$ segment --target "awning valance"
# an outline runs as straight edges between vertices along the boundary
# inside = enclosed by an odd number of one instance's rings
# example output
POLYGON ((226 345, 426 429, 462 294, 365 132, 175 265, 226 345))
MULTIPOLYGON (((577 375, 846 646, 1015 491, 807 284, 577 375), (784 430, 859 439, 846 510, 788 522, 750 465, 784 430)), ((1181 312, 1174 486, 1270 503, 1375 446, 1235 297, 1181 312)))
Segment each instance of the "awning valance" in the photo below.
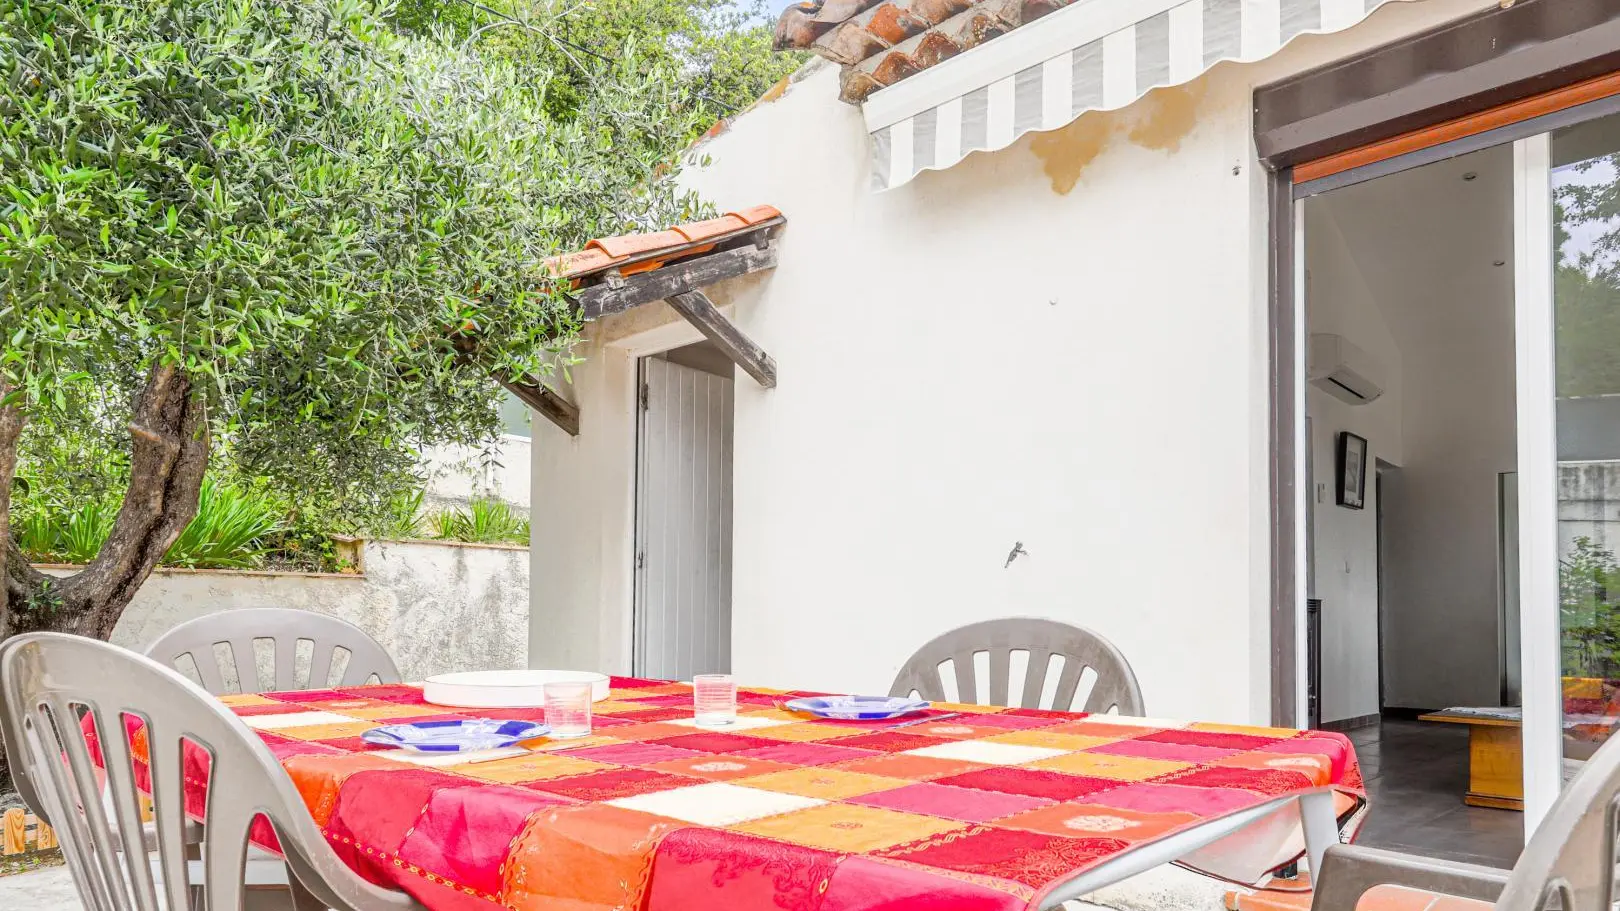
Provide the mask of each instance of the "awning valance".
MULTIPOLYGON (((1088 111, 1122 109, 1156 87, 1188 83, 1222 60, 1253 62, 1270 56, 1299 34, 1331 32, 1355 25, 1389 0, 1078 0, 1037 20, 926 67, 911 63, 912 74, 866 97, 863 107, 870 136, 872 184, 878 191, 899 186, 923 170, 948 168, 974 151, 1003 149, 1025 133, 1060 128, 1088 111)), ((886 51, 889 55, 906 54, 908 44, 923 46, 953 18, 886 51)), ((960 18, 987 4, 979 2, 955 18, 960 18)))

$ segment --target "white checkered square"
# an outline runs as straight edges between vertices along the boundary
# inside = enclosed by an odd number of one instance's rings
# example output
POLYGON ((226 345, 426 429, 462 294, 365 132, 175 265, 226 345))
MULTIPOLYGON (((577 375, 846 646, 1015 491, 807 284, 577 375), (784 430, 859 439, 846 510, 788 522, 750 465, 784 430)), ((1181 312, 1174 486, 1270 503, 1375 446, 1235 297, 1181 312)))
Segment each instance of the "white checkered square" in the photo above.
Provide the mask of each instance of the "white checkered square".
POLYGON ((739 786, 726 783, 709 783, 613 800, 608 804, 707 826, 725 826, 826 804, 824 800, 739 786))
POLYGON ((337 724, 351 724, 357 720, 348 716, 322 711, 300 712, 247 716, 240 719, 251 729, 272 731, 300 727, 337 724))
POLYGON ((975 741, 961 741, 947 743, 906 751, 902 754, 1002 766, 1007 765, 1019 765, 1063 755, 1071 751, 1042 747, 975 741))

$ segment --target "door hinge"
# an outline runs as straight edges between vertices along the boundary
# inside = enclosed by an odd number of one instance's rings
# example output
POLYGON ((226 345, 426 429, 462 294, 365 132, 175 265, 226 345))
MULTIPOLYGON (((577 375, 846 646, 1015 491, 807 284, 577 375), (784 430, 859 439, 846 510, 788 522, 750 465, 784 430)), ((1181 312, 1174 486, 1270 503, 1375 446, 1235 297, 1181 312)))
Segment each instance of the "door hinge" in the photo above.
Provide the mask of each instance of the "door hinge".
POLYGON ((645 411, 649 410, 650 394, 650 386, 646 383, 642 383, 640 387, 638 397, 640 410, 645 411))
POLYGON ((637 553, 635 562, 635 566, 637 570, 645 569, 646 557, 645 551, 637 553))

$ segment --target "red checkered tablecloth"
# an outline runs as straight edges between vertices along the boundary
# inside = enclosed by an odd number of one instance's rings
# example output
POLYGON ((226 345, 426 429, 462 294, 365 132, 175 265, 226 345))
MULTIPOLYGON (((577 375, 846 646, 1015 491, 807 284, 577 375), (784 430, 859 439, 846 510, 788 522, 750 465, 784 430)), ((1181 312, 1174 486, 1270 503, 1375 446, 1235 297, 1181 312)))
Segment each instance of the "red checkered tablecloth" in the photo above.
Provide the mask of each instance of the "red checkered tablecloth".
MULTIPOLYGON (((614 677, 610 698, 596 704, 595 734, 583 740, 555 741, 502 758, 379 750, 360 741, 360 733, 381 723, 477 716, 539 721, 541 709, 479 710, 456 714, 424 703, 420 689, 405 685, 229 697, 223 700, 265 739, 296 784, 330 843, 351 867, 373 881, 407 890, 434 911, 646 909, 650 911, 841 911, 931 909, 1006 911, 1035 907, 1053 885, 1143 844, 1287 795, 1337 790, 1342 821, 1359 818, 1363 788, 1351 743, 1337 734, 936 703, 935 712, 961 715, 893 730, 893 724, 812 720, 777 709, 779 700, 801 694, 759 689, 740 690, 738 723, 722 731, 695 728, 688 685, 614 677)), ((1259 853, 1273 865, 1285 839, 1259 853)))

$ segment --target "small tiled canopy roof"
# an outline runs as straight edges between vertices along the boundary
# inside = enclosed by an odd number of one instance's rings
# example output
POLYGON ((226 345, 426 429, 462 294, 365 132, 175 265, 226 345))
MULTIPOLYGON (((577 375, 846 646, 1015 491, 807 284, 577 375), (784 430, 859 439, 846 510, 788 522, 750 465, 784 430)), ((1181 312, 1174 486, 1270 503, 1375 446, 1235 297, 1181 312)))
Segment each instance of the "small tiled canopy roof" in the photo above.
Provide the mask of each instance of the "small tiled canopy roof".
POLYGON ((841 98, 851 103, 860 103, 871 93, 924 70, 1069 4, 1070 0, 842 0, 812 0, 789 7, 780 15, 775 34, 775 48, 807 50, 843 66, 841 98))
POLYGON ((624 277, 658 269, 667 263, 709 253, 728 241, 751 235, 782 224, 784 219, 780 211, 768 204, 729 213, 714 219, 677 225, 661 231, 632 234, 591 240, 582 251, 554 258, 550 264, 557 274, 582 284, 612 269, 617 269, 618 275, 624 277))
MULTIPOLYGON (((709 285, 776 266, 775 234, 786 221, 779 209, 766 205, 728 213, 717 218, 674 226, 668 229, 592 240, 581 251, 553 258, 546 263, 554 275, 569 282, 569 295, 583 321, 591 321, 655 301, 665 301, 716 347, 765 388, 776 386, 776 362, 719 311, 702 290, 709 285)), ((580 433, 579 408, 535 377, 512 377, 499 380, 513 393, 573 437, 580 433)))

